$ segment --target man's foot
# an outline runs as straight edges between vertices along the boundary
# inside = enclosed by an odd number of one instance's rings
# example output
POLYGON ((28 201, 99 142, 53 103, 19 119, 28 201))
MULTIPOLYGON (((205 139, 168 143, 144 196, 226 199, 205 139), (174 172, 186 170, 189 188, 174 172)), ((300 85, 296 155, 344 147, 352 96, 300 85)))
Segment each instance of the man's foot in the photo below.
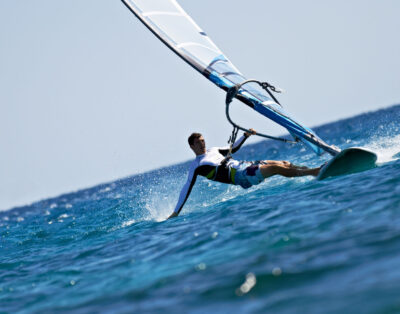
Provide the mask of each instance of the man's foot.
POLYGON ((318 176, 319 173, 321 169, 321 167, 316 167, 318 168, 314 168, 310 169, 310 174, 314 176, 318 176))

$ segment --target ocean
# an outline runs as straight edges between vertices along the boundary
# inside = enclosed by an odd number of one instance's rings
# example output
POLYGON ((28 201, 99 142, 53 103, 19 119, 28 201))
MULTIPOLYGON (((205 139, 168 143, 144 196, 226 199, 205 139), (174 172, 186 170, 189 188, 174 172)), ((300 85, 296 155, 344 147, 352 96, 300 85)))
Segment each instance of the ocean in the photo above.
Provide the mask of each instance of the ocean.
MULTIPOLYGON (((366 147, 378 153, 378 167, 368 171, 317 181, 311 177, 289 179, 277 176, 247 190, 199 178, 179 217, 164 221, 174 208, 179 192, 186 180, 189 162, 155 170, 24 206, 0 212, 0 313, 400 313, 400 105, 319 126, 313 129, 327 142, 344 148, 354 146, 366 147)), ((243 160, 271 159, 288 160, 298 165, 317 166, 327 160, 329 156, 317 157, 302 145, 292 145, 266 140, 242 148, 234 157, 243 160)))

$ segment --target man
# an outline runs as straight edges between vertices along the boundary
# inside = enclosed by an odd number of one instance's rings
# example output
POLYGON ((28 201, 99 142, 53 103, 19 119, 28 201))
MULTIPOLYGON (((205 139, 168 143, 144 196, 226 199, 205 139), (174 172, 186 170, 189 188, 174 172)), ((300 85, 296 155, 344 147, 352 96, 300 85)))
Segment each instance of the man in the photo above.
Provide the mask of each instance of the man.
MULTIPOLYGON (((230 184, 239 185, 244 188, 248 188, 252 186, 261 183, 264 179, 278 174, 287 177, 307 176, 308 175, 317 176, 321 168, 309 168, 301 166, 296 166, 287 161, 277 161, 269 160, 252 162, 235 160, 228 156, 229 152, 229 148, 223 148, 213 147, 207 150, 203 136, 199 133, 192 133, 188 139, 189 145, 197 157, 193 162, 190 167, 188 179, 181 191, 178 202, 173 212, 167 219, 178 216, 184 205, 195 183, 197 176, 200 175, 214 181, 230 184)), ((237 152, 248 137, 256 133, 253 129, 249 129, 252 133, 244 133, 242 137, 236 141, 232 147, 232 153, 237 152)))

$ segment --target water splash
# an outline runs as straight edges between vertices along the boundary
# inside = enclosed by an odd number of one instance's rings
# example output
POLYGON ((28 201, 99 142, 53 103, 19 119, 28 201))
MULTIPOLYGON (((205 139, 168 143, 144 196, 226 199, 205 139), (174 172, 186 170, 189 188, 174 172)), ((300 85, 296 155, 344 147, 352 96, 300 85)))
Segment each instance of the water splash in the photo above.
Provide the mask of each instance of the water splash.
POLYGON ((378 157, 378 163, 381 164, 393 161, 400 158, 400 133, 399 135, 393 136, 384 137, 374 139, 373 141, 366 145, 366 149, 367 148, 377 153, 378 157))

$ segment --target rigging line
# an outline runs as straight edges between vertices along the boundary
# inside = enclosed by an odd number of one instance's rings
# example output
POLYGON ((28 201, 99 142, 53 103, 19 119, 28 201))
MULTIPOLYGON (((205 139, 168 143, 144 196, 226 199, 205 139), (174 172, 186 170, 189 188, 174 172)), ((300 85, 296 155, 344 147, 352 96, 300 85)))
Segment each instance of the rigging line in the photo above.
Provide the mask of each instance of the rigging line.
MULTIPOLYGON (((229 113, 229 107, 234 97, 235 97, 239 90, 241 86, 247 83, 252 82, 256 82, 260 84, 260 82, 256 80, 247 80, 228 89, 226 99, 226 114, 228 121, 232 124, 234 128, 232 132, 232 135, 228 143, 231 143, 231 147, 233 145, 231 142, 232 138, 237 139, 234 135, 235 131, 236 131, 236 135, 239 129, 248 133, 254 133, 248 129, 245 128, 240 126, 231 120, 229 113)), ((256 131, 255 135, 266 138, 284 142, 289 143, 295 144, 299 142, 298 138, 294 141, 283 138, 271 136, 257 132, 256 131)))
POLYGON ((236 140, 239 129, 236 127, 234 127, 232 131, 232 133, 228 141, 228 142, 230 145, 229 151, 227 155, 227 157, 230 157, 232 153, 233 146, 236 140))
MULTIPOLYGON (((273 98, 275 102, 283 108, 282 106, 269 90, 270 89, 277 93, 281 93, 283 91, 282 90, 273 86, 267 82, 261 82, 255 79, 250 79, 245 81, 235 85, 235 86, 231 87, 232 91, 230 97, 229 95, 229 100, 232 101, 233 99, 239 91, 242 86, 248 83, 254 82, 261 86, 263 89, 267 91, 269 95, 273 98)), ((270 106, 268 106, 269 109, 282 116, 298 127, 303 128, 299 123, 295 121, 285 114, 276 110, 276 109, 270 106)), ((317 140, 315 136, 310 132, 308 130, 305 136, 317 140)), ((249 91, 245 89, 244 91, 253 94, 249 91)), ((227 93, 226 100, 228 100, 228 95, 227 93)))
MULTIPOLYGON (((229 115, 229 106, 233 99, 237 94, 242 86, 248 83, 253 82, 257 83, 264 89, 269 92, 270 88, 276 92, 280 92, 274 87, 270 84, 266 82, 261 82, 255 79, 251 79, 238 84, 237 84, 228 89, 226 100, 226 115, 228 120, 232 125, 237 127, 242 130, 248 132, 250 131, 239 126, 232 121, 229 115)), ((322 141, 311 132, 308 131, 302 135, 303 138, 313 144, 316 145, 333 156, 336 156, 341 150, 337 147, 333 145, 330 146, 322 141)), ((267 135, 256 133, 256 135, 263 137, 290 143, 296 143, 300 142, 300 138, 292 134, 295 138, 295 142, 282 138, 274 137, 267 135)), ((267 106, 272 110, 284 117, 290 121, 295 125, 302 128, 299 124, 291 119, 291 118, 280 112, 277 112, 273 107, 267 106)), ((275 99, 275 97, 272 98, 275 99)))

